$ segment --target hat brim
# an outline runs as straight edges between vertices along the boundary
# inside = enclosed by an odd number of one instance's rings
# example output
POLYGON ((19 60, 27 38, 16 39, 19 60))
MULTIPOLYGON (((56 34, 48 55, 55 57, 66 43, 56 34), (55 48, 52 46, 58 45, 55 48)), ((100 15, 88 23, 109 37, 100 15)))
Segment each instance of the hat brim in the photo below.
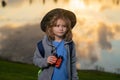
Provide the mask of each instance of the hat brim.
POLYGON ((48 24, 51 19, 55 14, 59 14, 64 13, 64 17, 65 15, 71 22, 71 28, 73 28, 75 26, 76 22, 76 18, 75 14, 71 11, 59 8, 55 8, 57 9, 54 9, 50 11, 45 15, 41 21, 40 26, 42 30, 42 31, 46 32, 47 22, 48 24))

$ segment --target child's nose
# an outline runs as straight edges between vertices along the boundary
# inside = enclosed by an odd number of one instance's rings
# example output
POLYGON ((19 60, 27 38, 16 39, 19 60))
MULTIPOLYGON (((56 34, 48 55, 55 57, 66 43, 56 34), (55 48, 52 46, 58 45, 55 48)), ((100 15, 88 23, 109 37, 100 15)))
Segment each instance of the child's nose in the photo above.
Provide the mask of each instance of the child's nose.
POLYGON ((64 30, 63 29, 62 25, 61 27, 59 27, 60 30, 64 30))

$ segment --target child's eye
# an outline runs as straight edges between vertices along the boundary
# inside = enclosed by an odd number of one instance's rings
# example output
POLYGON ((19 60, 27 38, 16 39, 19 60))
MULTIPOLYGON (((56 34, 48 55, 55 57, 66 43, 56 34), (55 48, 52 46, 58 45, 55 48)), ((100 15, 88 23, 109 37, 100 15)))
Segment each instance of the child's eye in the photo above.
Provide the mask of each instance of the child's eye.
POLYGON ((59 26, 63 27, 67 27, 64 25, 55 25, 55 27, 61 27, 59 26))
POLYGON ((63 27, 66 27, 64 24, 63 27))
POLYGON ((54 25, 54 27, 59 27, 59 25, 54 25))
POLYGON ((55 25, 55 27, 59 27, 61 25, 55 25))

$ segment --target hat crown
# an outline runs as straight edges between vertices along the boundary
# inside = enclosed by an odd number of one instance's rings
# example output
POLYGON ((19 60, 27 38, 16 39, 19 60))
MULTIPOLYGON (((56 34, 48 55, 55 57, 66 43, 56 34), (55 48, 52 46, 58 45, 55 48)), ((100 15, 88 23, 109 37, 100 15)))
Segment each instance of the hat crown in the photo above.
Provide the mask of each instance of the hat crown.
POLYGON ((51 19, 55 16, 53 15, 60 15, 61 14, 66 17, 71 21, 71 28, 73 28, 75 26, 76 22, 76 17, 74 13, 68 10, 63 9, 59 8, 55 8, 57 9, 54 9, 48 12, 43 18, 40 24, 42 31, 44 31, 45 33, 46 29, 46 28, 51 19))

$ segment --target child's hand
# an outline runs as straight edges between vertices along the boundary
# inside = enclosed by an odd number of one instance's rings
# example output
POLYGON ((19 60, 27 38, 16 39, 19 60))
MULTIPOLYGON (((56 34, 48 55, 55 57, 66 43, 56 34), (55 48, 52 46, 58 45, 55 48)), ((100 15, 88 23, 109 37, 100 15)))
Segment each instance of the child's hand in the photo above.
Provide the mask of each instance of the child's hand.
POLYGON ((53 64, 55 64, 57 60, 58 59, 54 56, 50 56, 47 58, 47 62, 52 65, 53 64))

